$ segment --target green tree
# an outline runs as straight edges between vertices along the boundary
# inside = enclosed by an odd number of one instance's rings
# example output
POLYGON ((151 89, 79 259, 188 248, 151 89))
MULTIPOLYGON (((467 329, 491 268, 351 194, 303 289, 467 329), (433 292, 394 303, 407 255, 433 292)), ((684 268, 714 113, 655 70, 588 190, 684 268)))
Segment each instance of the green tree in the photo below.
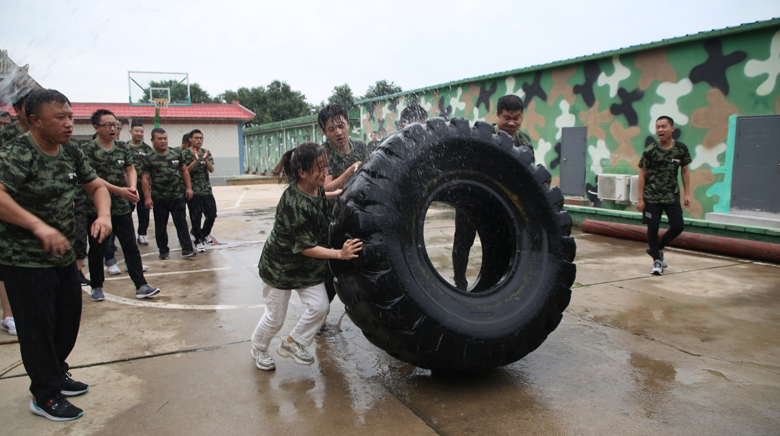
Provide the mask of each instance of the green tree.
POLYGON ((378 80, 375 85, 369 86, 365 94, 361 99, 368 99, 383 96, 395 94, 403 91, 401 87, 397 85, 393 82, 389 82, 385 80, 378 80))
POLYGON ((273 121, 267 109, 267 96, 265 88, 261 86, 249 88, 244 87, 240 88, 236 91, 228 90, 218 95, 215 99, 223 103, 230 103, 235 100, 239 101, 241 105, 247 108, 256 114, 255 118, 245 124, 247 127, 269 123, 273 121))
POLYGON ((275 79, 266 89, 267 104, 266 105, 268 113, 274 122, 305 116, 310 114, 309 105, 306 101, 305 95, 298 91, 292 89, 289 84, 275 79))
MULTIPOLYGON (((172 102, 182 103, 187 101, 187 88, 186 84, 179 84, 179 82, 175 80, 168 80, 164 81, 150 81, 150 82, 144 93, 144 97, 138 103, 150 103, 149 88, 171 88, 170 97, 172 102)), ((190 91, 191 103, 211 103, 215 102, 215 99, 211 97, 207 91, 202 88, 198 83, 193 83, 189 85, 190 91)))
POLYGON ((348 84, 345 84, 340 86, 335 86, 333 90, 333 94, 328 98, 328 103, 343 106, 348 112, 355 108, 354 102, 355 98, 351 89, 348 84))

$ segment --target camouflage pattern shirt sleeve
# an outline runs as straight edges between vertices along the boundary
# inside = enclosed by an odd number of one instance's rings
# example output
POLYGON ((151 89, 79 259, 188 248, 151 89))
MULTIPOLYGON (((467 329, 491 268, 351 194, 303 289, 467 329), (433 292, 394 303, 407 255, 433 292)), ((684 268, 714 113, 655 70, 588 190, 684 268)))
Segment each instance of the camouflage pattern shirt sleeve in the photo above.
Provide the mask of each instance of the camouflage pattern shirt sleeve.
MULTIPOLYGON (((204 161, 203 154, 209 150, 202 148, 198 157, 198 161, 190 172, 191 184, 194 195, 208 195, 212 194, 212 190, 210 182, 209 173, 206 163, 206 159, 213 167, 214 163, 211 152, 204 161)), ((195 156, 191 149, 187 149, 182 152, 182 158, 184 165, 188 166, 195 160, 195 156)))
POLYGON ((294 180, 284 192, 277 207, 274 227, 266 242, 258 265, 260 276, 264 282, 278 289, 299 289, 323 283, 327 267, 327 261, 303 255, 301 251, 316 246, 327 246, 329 220, 324 192, 320 187, 319 197, 314 197, 301 191, 294 180))
POLYGON ((690 164, 692 160, 687 145, 675 140, 673 146, 667 150, 662 147, 656 142, 646 148, 640 160, 639 167, 645 170, 646 174, 643 194, 644 202, 670 204, 679 201, 680 194, 678 178, 679 169, 690 164))
MULTIPOLYGON (((64 144, 60 146, 59 154, 55 156, 45 155, 35 143, 28 133, 10 142, 8 148, 3 149, 0 161, 0 183, 5 185, 9 194, 17 204, 63 234, 72 244, 75 242, 76 230, 73 200, 82 185, 95 180, 97 176, 80 150, 73 144, 64 144)), ((41 241, 28 230, 10 223, 3 223, 5 231, 0 250, 0 264, 36 268, 63 267, 69 265, 75 260, 75 254, 72 249, 61 255, 54 256, 44 252, 41 241)))
POLYGON ((18 122, 15 122, 1 129, 0 130, 0 147, 9 142, 21 136, 25 133, 18 125, 18 122))

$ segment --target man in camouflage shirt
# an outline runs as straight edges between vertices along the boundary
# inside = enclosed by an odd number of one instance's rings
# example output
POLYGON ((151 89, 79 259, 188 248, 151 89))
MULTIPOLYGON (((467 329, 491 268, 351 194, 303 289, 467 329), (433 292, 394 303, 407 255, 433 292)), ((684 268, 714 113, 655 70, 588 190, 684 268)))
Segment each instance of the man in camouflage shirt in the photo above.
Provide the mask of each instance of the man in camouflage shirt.
POLYGON ((646 251, 653 259, 652 275, 661 275, 667 266, 662 250, 684 230, 683 212, 680 203, 680 195, 678 179, 678 169, 681 169, 684 192, 684 207, 689 207, 691 203, 689 165, 692 161, 687 145, 673 139, 674 123, 669 116, 661 116, 656 121, 656 133, 659 140, 646 148, 639 162, 640 172, 638 180, 638 191, 637 210, 642 213, 643 221, 648 227, 648 247, 646 251), (661 216, 665 211, 670 227, 659 241, 658 236, 661 216))
MULTIPOLYGON (((328 105, 318 113, 318 123, 325 135, 327 140, 322 145, 328 153, 328 166, 329 176, 324 188, 328 192, 343 188, 349 178, 368 157, 368 150, 364 142, 349 137, 350 129, 348 114, 344 108, 338 105, 328 105)), ((333 284, 333 277, 328 269, 324 283, 330 301, 334 300, 336 293, 333 284)), ((330 201, 328 211, 332 212, 333 202, 330 201)))
POLYGON ((14 95, 12 99, 12 106, 17 115, 18 119, 17 121, 0 129, 0 148, 5 143, 9 142, 29 131, 29 125, 24 108, 24 104, 31 91, 29 88, 20 88, 14 95))
MULTIPOLYGON (((131 141, 126 144, 129 148, 133 156, 133 161, 137 175, 141 174, 141 167, 144 160, 153 153, 152 147, 143 141, 144 131, 143 122, 140 120, 134 120, 131 125, 130 134, 131 132, 131 141)), ((145 205, 145 197, 143 193, 142 181, 140 176, 137 179, 137 189, 139 196, 139 201, 132 205, 133 210, 137 208, 138 226, 137 232, 138 234, 137 242, 141 245, 148 245, 147 233, 148 229, 150 212, 145 205)))
POLYGON ((217 216, 216 203, 208 175, 214 171, 214 162, 209 150, 202 148, 204 136, 200 130, 196 129, 189 133, 190 147, 182 152, 182 158, 190 175, 193 192, 193 196, 187 202, 193 234, 197 252, 205 252, 204 243, 213 243, 210 234, 217 216), (201 224, 202 215, 205 215, 205 221, 201 224))
MULTIPOLYGON (((111 194, 111 216, 113 232, 122 247, 128 272, 136 288, 135 297, 141 299, 157 294, 161 290, 148 285, 144 276, 140 253, 135 241, 135 234, 130 203, 138 202, 139 198, 136 188, 136 174, 131 151, 123 142, 115 140, 118 123, 113 113, 105 109, 99 109, 92 114, 91 121, 97 133, 96 139, 84 145, 82 151, 111 194)), ((89 264, 92 301, 104 301, 104 296, 102 287, 104 282, 103 259, 107 244, 89 236, 89 264)), ((91 224, 96 218, 96 211, 93 203, 87 202, 87 221, 91 224)))
POLYGON ((0 273, 4 279, 10 301, 14 308, 21 354, 25 369, 31 380, 30 390, 34 397, 29 408, 35 414, 57 421, 71 420, 82 416, 83 411, 70 403, 65 397, 83 394, 89 389, 89 385, 71 380, 66 359, 76 343, 80 322, 82 297, 72 245, 75 238, 75 222, 73 198, 82 187, 93 197, 98 215, 91 228, 91 235, 101 241, 111 232, 109 194, 79 149, 69 143, 73 130, 73 115, 68 98, 54 90, 38 90, 30 94, 25 104, 25 111, 31 132, 14 140, 0 151, 0 223, 7 235, 0 240, 0 273))
MULTIPOLYGON (((456 209, 455 226, 452 255, 455 286, 460 289, 466 290, 468 286, 466 275, 469 253, 475 239, 477 231, 463 211, 456 209)), ((527 147, 533 155, 534 150, 529 137, 520 131, 524 106, 523 102, 517 95, 507 95, 500 98, 497 103, 497 123, 492 126, 495 134, 503 131, 513 138, 515 147, 527 147)))
POLYGON ((342 188, 346 182, 363 161, 367 159, 368 155, 365 143, 357 139, 349 138, 350 128, 348 114, 344 108, 338 105, 328 105, 318 113, 318 123, 327 139, 322 145, 328 153, 328 162, 329 170, 332 180, 325 185, 326 192, 342 188))
POLYGON ((151 133, 153 153, 144 160, 142 166, 143 189, 145 198, 145 206, 153 211, 155 220, 155 236, 159 252, 159 259, 169 259, 169 253, 167 229, 168 218, 172 215, 178 238, 182 248, 182 258, 189 258, 196 255, 193 249, 192 241, 189 236, 185 215, 186 201, 193 196, 190 177, 182 158, 180 148, 168 148, 168 136, 165 130, 161 128, 154 128, 151 133))
POLYGON ((13 123, 10 113, 9 113, 5 111, 0 111, 0 129, 4 128, 9 125, 13 123))

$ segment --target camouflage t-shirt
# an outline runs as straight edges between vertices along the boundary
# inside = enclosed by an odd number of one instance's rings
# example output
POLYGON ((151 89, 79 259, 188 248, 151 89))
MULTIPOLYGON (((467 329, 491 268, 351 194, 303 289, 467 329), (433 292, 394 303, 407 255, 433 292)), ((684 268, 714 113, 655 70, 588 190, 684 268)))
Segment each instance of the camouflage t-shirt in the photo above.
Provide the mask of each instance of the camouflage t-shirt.
POLYGON ((688 165, 692 161, 687 145, 675 140, 673 146, 667 150, 663 148, 656 142, 646 148, 639 162, 639 167, 644 169, 646 173, 643 195, 644 202, 670 204, 679 201, 680 196, 678 178, 678 169, 688 165))
MULTIPOLYGON (((131 151, 126 147, 125 143, 118 141, 113 141, 112 149, 106 150, 100 146, 96 139, 82 145, 82 151, 99 177, 111 184, 120 187, 126 187, 126 185, 124 169, 133 165, 133 157, 131 151)), ((129 202, 118 195, 111 193, 111 215, 116 216, 127 215, 132 210, 129 202)), ((93 201, 87 201, 87 214, 92 217, 98 216, 93 201)))
MULTIPOLYGON (((73 204, 73 199, 77 191, 82 189, 81 185, 95 180, 97 176, 78 147, 72 143, 61 145, 58 156, 50 156, 41 151, 30 135, 26 134, 14 140, 0 151, 0 182, 6 187, 9 194, 20 206, 60 232, 74 245, 76 234, 75 214, 73 204)), ((75 254, 73 249, 61 255, 54 256, 43 251, 43 243, 28 230, 10 223, 0 222, 4 228, 3 237, 0 241, 0 263, 12 266, 38 268, 63 267, 75 262, 75 254)))
MULTIPOLYGON (((133 161, 137 174, 141 174, 140 173, 143 160, 154 152, 153 148, 149 145, 144 142, 137 146, 133 146, 131 142, 124 143, 130 150, 133 155, 133 161)), ((139 184, 141 180, 139 175, 137 181, 139 184)))
POLYGON ((327 260, 304 256, 300 251, 316 246, 327 247, 329 221, 324 190, 319 188, 319 196, 315 197, 301 191, 293 181, 284 192, 277 206, 274 226, 266 242, 258 265, 260 276, 264 282, 278 289, 301 289, 323 283, 327 269, 327 260))
POLYGON ((15 122, 1 129, 0 130, 0 146, 11 141, 16 138, 26 133, 18 126, 18 122, 15 122))
POLYGON ((341 176, 350 166, 356 162, 366 162, 368 157, 367 147, 364 142, 353 138, 348 138, 351 150, 349 154, 338 151, 327 141, 321 145, 328 151, 328 166, 329 174, 335 179, 341 176))
POLYGON ((166 154, 160 154, 155 151, 144 160, 142 165, 141 174, 150 174, 151 184, 151 194, 153 201, 169 201, 184 197, 186 186, 181 171, 184 166, 180 149, 176 148, 168 148, 166 154))
MULTIPOLYGON (((526 146, 531 152, 534 156, 534 149, 530 137, 522 132, 518 129, 515 135, 513 143, 515 147, 526 146)), ((493 130, 494 134, 498 134, 499 130, 498 129, 497 124, 493 124, 493 130)))
MULTIPOLYGON (((203 158, 203 154, 208 150, 202 147, 198 156, 198 161, 193 168, 189 171, 191 180, 191 185, 194 195, 208 195, 212 193, 212 190, 209 177, 209 172, 206 164, 203 158)), ((194 154, 190 147, 182 152, 182 159, 185 165, 188 166, 195 160, 194 154)), ((213 167, 214 161, 210 152, 206 159, 213 167)))

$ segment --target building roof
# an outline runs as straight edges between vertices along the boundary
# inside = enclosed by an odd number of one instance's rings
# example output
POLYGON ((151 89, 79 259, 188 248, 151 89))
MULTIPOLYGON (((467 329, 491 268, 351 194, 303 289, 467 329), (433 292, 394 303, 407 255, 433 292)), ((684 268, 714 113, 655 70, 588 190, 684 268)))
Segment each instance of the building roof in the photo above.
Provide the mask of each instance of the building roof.
POLYGON ((703 31, 698 33, 642 44, 627 47, 579 57, 502 72, 468 78, 441 84, 393 94, 356 101, 355 104, 363 104, 376 101, 381 101, 406 95, 414 94, 465 85, 473 82, 504 77, 521 73, 527 73, 550 68, 559 68, 569 65, 597 59, 607 58, 617 55, 622 55, 655 48, 715 37, 780 26, 780 18, 773 19, 742 24, 742 25, 707 31, 703 31))
MULTIPOLYGON (((255 113, 240 105, 237 100, 229 104, 209 103, 194 103, 189 106, 170 106, 160 110, 160 117, 166 119, 200 119, 223 120, 249 120, 255 118, 255 113)), ((106 109, 112 112, 119 118, 155 118, 155 106, 137 106, 126 103, 84 103, 72 102, 71 106, 74 112, 74 118, 79 119, 89 118, 97 109, 106 109)))

